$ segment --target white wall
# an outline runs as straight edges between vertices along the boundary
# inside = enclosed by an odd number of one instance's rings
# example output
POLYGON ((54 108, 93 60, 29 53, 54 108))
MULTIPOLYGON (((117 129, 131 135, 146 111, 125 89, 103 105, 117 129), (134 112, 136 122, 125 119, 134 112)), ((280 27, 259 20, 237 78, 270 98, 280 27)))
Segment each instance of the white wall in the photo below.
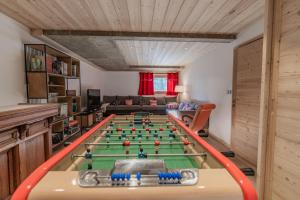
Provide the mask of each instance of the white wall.
MULTIPOLYGON (((10 105, 14 105, 19 103, 26 102, 26 87, 24 63, 24 44, 29 43, 38 43, 40 44, 44 42, 35 38, 30 35, 29 29, 12 19, 1 13, 0 14, 0 23, 1 27, 0 32, 0 42, 1 46, 0 51, 0 106, 10 105)), ((96 89, 100 89, 104 90, 104 71, 97 69, 86 62, 81 60, 81 81, 83 101, 85 104, 86 93, 86 89, 91 88, 96 89)), ((58 48, 62 50, 60 46, 56 46, 51 43, 51 45, 58 48)), ((76 81, 73 82, 76 84, 76 81)))
POLYGON ((228 90, 232 90, 233 60, 234 55, 233 54, 234 48, 240 44, 263 33, 263 19, 259 19, 242 31, 234 42, 227 44, 217 44, 215 49, 200 57, 195 61, 189 65, 182 71, 181 76, 183 84, 186 86, 188 95, 191 99, 209 101, 216 104, 216 109, 214 110, 210 119, 210 128, 209 132, 230 146, 231 134, 231 113, 232 95, 227 93, 228 90))
POLYGON ((107 71, 106 73, 105 71, 105 78, 106 82, 105 84, 104 95, 121 95, 119 96, 126 95, 136 95, 138 94, 139 80, 139 73, 137 72, 111 72, 107 71))
POLYGON ((1 43, 0 53, 0 105, 10 105, 20 103, 26 101, 26 88, 24 60, 24 43, 41 43, 40 41, 32 37, 31 36, 28 29, 18 23, 14 20, 0 13, 0 45, 1 43))
POLYGON ((86 63, 81 61, 81 89, 82 93, 81 93, 83 104, 84 105, 86 106, 86 101, 87 97, 86 95, 87 89, 100 89, 101 91, 101 95, 103 96, 105 89, 105 72, 90 66, 90 65, 86 63))

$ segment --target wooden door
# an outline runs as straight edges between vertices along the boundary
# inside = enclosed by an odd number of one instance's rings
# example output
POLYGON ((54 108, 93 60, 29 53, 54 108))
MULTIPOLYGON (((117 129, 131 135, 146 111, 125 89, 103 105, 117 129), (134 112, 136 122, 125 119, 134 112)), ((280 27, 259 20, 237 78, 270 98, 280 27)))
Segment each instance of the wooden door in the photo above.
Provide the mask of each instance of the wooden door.
POLYGON ((257 161, 258 134, 259 130, 259 120, 260 98, 262 62, 262 47, 263 41, 261 37, 259 37, 236 48, 235 51, 235 55, 233 91, 233 107, 231 145, 236 154, 237 154, 255 166, 256 166, 257 161))

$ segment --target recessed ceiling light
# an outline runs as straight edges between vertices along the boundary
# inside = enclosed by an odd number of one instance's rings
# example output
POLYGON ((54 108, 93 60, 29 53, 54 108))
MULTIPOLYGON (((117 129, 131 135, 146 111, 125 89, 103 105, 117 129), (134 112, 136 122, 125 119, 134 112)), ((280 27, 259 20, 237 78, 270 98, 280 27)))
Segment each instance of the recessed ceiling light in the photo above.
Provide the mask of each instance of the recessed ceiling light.
POLYGON ((186 48, 185 46, 184 50, 188 50, 187 46, 186 48))

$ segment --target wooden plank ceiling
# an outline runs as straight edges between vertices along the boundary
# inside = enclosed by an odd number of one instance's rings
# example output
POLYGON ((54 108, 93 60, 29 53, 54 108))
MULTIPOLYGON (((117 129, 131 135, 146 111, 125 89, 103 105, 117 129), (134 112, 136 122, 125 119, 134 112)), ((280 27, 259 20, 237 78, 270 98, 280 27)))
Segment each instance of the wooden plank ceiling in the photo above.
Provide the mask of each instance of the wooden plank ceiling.
MULTIPOLYGON (((173 33, 202 33, 237 34, 246 26, 263 15, 264 0, 50 0, 0 0, 0 11, 22 23, 32 29, 55 30, 90 31, 107 31, 173 33)), ((210 48, 206 48, 210 44, 197 42, 197 44, 177 41, 173 42, 167 41, 154 41, 142 40, 137 40, 133 37, 123 41, 105 37, 98 36, 98 41, 105 40, 109 40, 116 44, 110 46, 118 49, 119 53, 112 57, 122 56, 117 60, 125 60, 125 65, 120 66, 120 69, 125 69, 127 65, 146 65, 150 64, 159 65, 186 65, 193 60, 210 48), (189 50, 194 49, 199 50, 199 55, 195 53, 188 55, 186 45, 189 50), (180 58, 176 58, 183 53, 187 55, 180 58), (147 54, 153 50, 156 52, 147 54)), ((81 51, 80 46, 76 46, 77 40, 81 40, 82 45, 83 40, 76 36, 71 45, 71 41, 64 45, 71 50, 76 49, 76 53, 80 55, 84 55, 85 47, 81 51)), ((104 67, 109 70, 116 70, 118 63, 107 63, 108 57, 105 63, 97 62, 97 65, 104 67)), ((62 41, 65 36, 59 35, 49 35, 53 40, 62 41)), ((83 35, 81 38, 88 39, 87 35, 83 35)))

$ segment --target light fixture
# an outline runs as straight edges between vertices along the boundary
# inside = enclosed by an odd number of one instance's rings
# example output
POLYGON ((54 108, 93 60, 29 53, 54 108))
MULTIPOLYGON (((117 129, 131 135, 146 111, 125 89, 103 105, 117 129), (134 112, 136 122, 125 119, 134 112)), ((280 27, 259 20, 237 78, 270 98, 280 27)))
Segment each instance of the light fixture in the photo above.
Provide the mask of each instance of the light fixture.
POLYGON ((182 85, 176 85, 175 88, 175 92, 179 93, 178 94, 177 99, 178 97, 177 101, 180 102, 181 100, 180 94, 184 92, 184 86, 182 85))
POLYGON ((184 92, 184 86, 182 85, 176 85, 175 88, 175 92, 182 93, 184 92))

